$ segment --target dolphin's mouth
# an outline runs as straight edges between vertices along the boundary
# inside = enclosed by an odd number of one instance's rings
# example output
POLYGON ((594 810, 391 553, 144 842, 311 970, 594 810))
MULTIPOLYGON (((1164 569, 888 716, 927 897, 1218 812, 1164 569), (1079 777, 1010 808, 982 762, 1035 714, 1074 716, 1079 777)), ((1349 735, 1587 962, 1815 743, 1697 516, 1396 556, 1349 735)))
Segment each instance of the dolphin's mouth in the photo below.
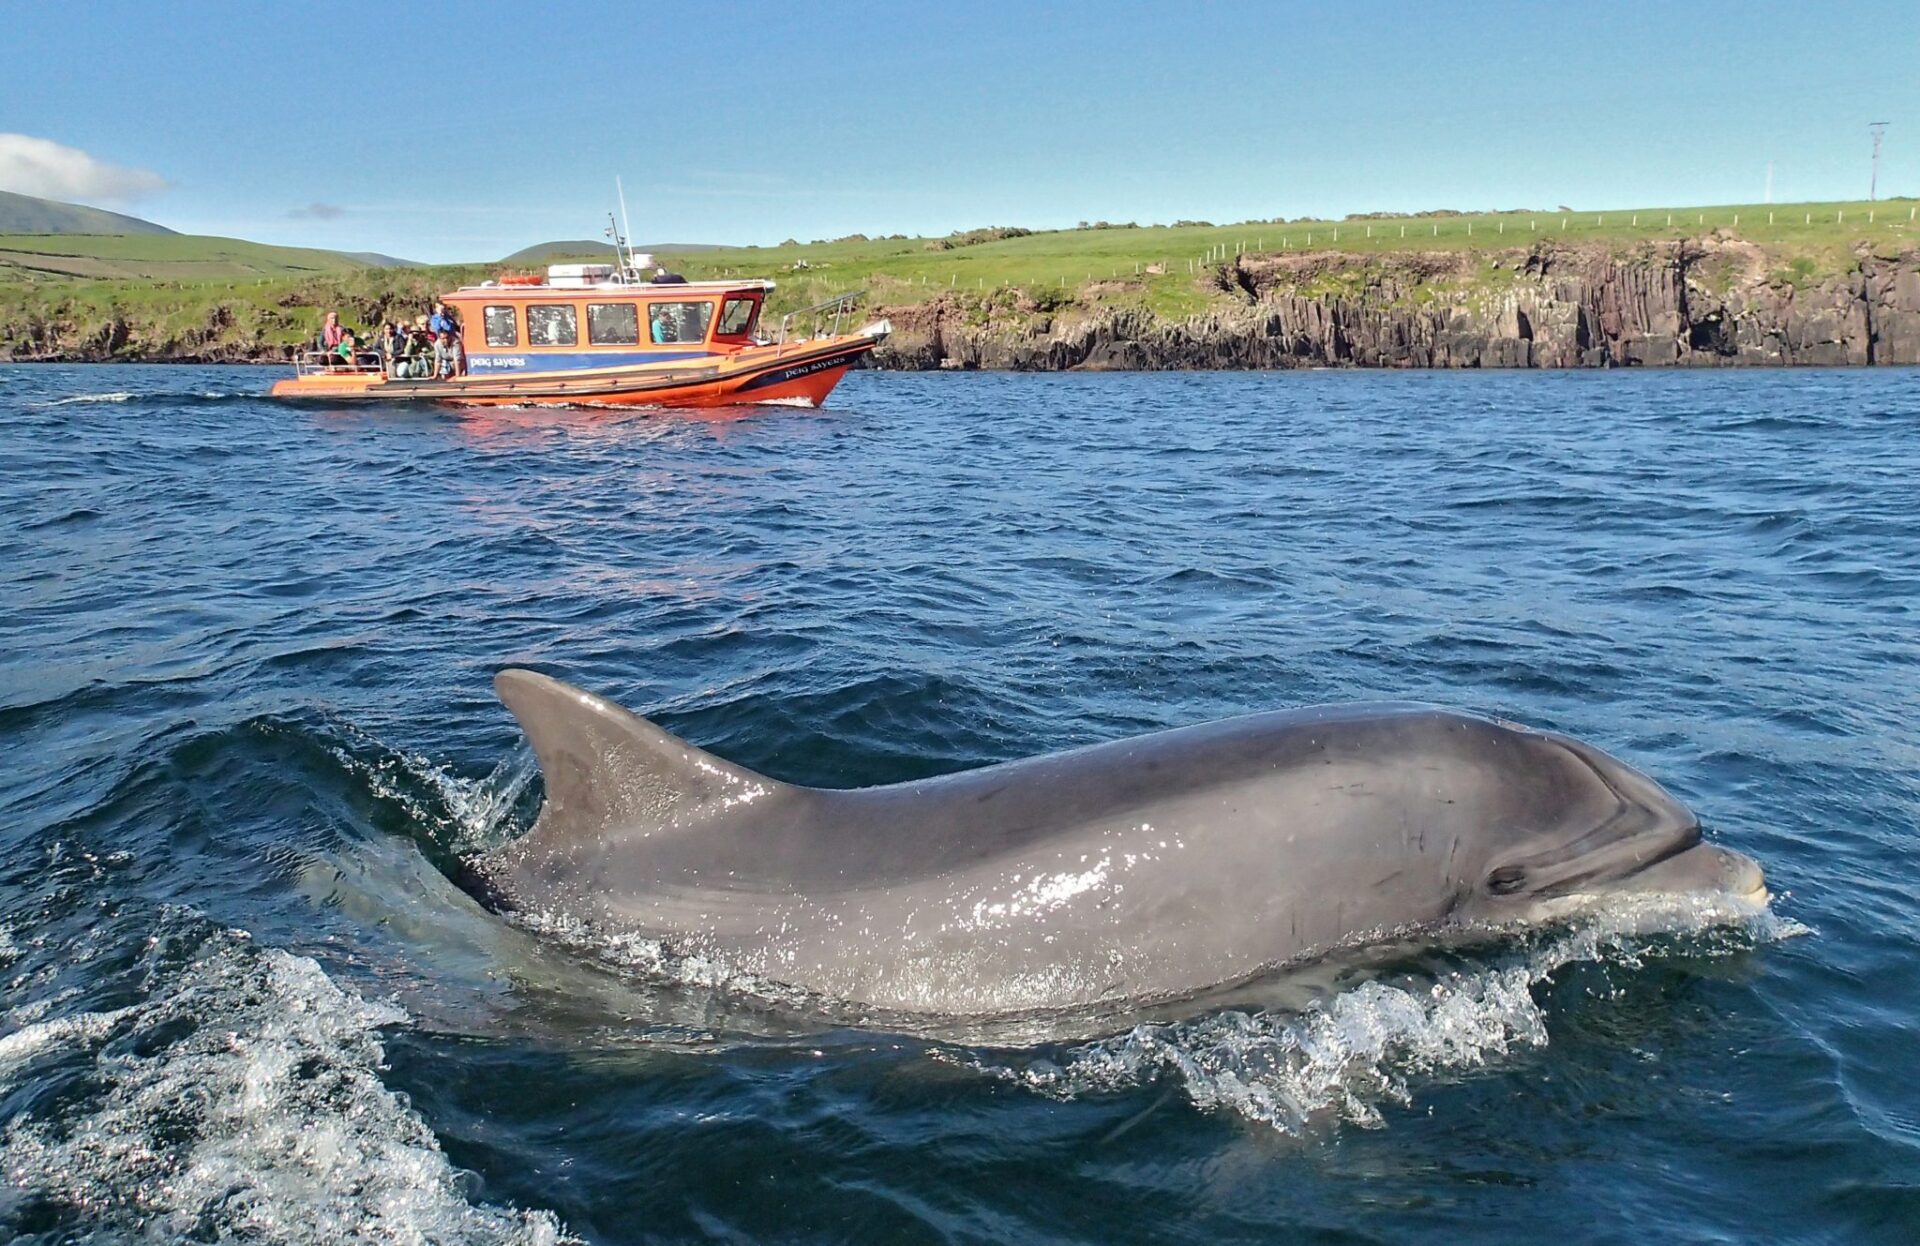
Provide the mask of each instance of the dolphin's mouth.
POLYGON ((1700 842, 1678 853, 1665 857, 1620 881, 1621 888, 1634 892, 1720 895, 1757 908, 1765 908, 1772 899, 1762 867, 1751 857, 1715 844, 1700 842))

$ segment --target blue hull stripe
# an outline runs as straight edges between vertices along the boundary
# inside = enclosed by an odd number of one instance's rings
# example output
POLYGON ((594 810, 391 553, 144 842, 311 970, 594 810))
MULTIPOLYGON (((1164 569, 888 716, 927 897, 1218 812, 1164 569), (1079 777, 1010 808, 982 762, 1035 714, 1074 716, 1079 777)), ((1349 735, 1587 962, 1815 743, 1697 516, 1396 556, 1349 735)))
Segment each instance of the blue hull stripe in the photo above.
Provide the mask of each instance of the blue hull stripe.
POLYGON ((615 367, 698 359, 713 359, 717 361, 723 357, 701 350, 691 351, 605 352, 551 351, 480 352, 468 354, 468 370, 470 375, 504 374, 518 372, 543 372, 615 367))

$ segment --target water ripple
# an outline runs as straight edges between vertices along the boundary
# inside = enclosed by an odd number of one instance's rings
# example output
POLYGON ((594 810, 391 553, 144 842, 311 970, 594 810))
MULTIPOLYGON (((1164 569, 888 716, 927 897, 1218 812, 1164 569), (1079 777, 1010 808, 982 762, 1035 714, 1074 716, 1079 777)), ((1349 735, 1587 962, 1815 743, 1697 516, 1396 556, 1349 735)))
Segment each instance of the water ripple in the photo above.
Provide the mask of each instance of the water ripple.
POLYGON ((1580 1238, 1907 1242, 1920 1218, 1920 1102, 1910 1038, 1919 1021, 1920 653, 1920 377, 1910 372, 851 376, 828 409, 683 414, 286 408, 256 398, 268 375, 243 368, 0 368, 0 1101, 7 1141, 0 1228, 33 1241, 77 1237, 480 1240, 1374 1241, 1580 1238), (526 828, 539 781, 489 678, 508 663, 561 672, 741 763, 799 783, 887 783, 1234 713, 1344 698, 1439 701, 1573 732, 1634 760, 1699 809, 1715 836, 1764 860, 1785 914, 1814 938, 1548 935, 1520 946, 1406 950, 1238 988, 1188 1016, 1119 1017, 1089 1043, 845 1015, 640 944, 559 943, 486 914, 454 884, 464 857, 526 828))

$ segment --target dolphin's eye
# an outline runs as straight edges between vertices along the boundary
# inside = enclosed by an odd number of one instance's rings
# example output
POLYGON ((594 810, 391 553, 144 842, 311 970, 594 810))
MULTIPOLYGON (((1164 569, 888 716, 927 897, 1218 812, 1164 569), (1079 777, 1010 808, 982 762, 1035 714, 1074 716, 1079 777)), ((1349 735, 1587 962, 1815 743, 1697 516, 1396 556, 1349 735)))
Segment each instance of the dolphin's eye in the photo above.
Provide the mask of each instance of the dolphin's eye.
POLYGON ((1493 895, 1510 895, 1522 889, 1526 880, 1526 873, 1522 867, 1514 865, 1500 867, 1492 871, 1487 879, 1487 888, 1493 895))

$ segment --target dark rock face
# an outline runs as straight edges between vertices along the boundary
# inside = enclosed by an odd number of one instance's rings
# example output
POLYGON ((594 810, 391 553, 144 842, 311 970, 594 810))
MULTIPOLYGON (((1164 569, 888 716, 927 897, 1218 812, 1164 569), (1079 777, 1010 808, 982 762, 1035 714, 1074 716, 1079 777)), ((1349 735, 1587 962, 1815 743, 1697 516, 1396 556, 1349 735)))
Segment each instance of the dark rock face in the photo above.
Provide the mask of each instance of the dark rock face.
POLYGON ((950 299, 886 310, 897 330, 874 358, 879 367, 1031 370, 1281 368, 1298 366, 1548 368, 1619 366, 1847 365, 1920 363, 1920 252, 1884 256, 1862 249, 1854 272, 1814 284, 1771 273, 1767 255, 1753 244, 1720 235, 1628 250, 1546 244, 1493 257, 1494 280, 1461 281, 1484 256, 1442 252, 1382 257, 1337 254, 1242 256, 1207 278, 1211 292, 1234 303, 1179 322, 1124 307, 1075 317, 992 315, 950 299))

